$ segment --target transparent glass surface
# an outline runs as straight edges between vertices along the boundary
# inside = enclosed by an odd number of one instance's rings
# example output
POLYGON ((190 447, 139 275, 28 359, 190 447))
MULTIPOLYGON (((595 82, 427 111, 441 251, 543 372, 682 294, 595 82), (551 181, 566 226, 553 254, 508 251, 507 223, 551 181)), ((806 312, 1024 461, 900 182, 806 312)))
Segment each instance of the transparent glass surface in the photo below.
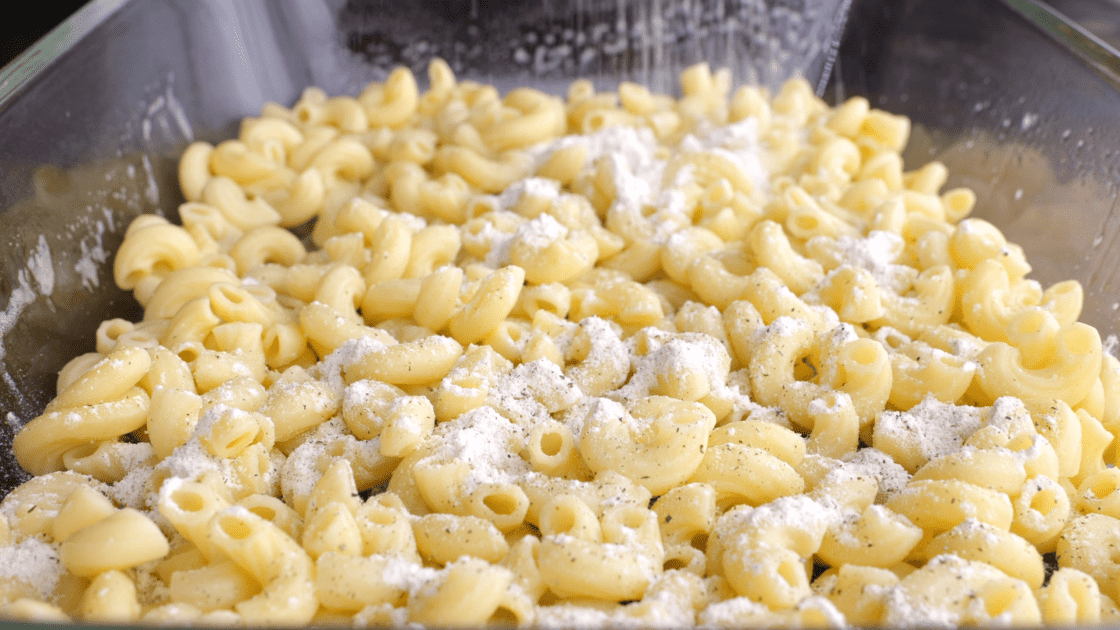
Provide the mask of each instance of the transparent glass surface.
MULTIPOLYGON (((1116 61, 1111 50, 1082 51, 1083 40, 1055 40, 1046 29, 1070 29, 1070 25, 1036 24, 1020 11, 1051 8, 1040 2, 1008 2, 945 3, 913 1, 894 3, 856 2, 830 87, 832 97, 866 94, 875 106, 910 116, 916 125, 904 157, 909 167, 934 159, 945 162, 951 174, 948 186, 963 185, 974 189, 978 199, 974 215, 996 224, 1012 242, 1021 244, 1034 268, 1031 276, 1045 286, 1064 279, 1078 279, 1085 287, 1085 308, 1081 317, 1106 335, 1120 333, 1120 211, 1115 208, 1120 171, 1120 75, 1113 74, 1105 64, 1116 61), (1089 54, 1101 55, 1094 64, 1089 54)), ((1120 20, 1120 8, 1097 2, 1098 19, 1120 20)))
MULTIPOLYGON (((0 73, 0 390, 0 496, 24 478, 10 454, 11 436, 53 397, 56 371, 75 354, 92 350, 94 330, 106 317, 139 317, 136 303, 112 284, 112 256, 130 219, 145 211, 173 217, 182 198, 176 184, 177 156, 191 140, 217 141, 233 134, 240 118, 258 113, 264 102, 292 103, 307 84, 350 95, 402 62, 422 76, 429 58, 443 56, 461 76, 509 87, 525 83, 560 93, 574 77, 586 76, 607 88, 626 78, 673 92, 678 71, 697 60, 733 68, 736 80, 776 85, 793 72, 812 78, 829 100, 864 94, 878 107, 913 117, 916 127, 905 159, 910 167, 938 158, 952 171, 951 185, 970 185, 978 194, 976 216, 990 220, 1024 248, 1042 285, 1073 277, 1086 287, 1084 320, 1107 334, 1120 333, 1120 213, 1115 210, 1120 128, 1119 82, 1027 18, 1008 1, 943 2, 939 0, 853 1, 836 59, 830 44, 843 28, 847 0, 543 1, 298 2, 171 0, 156 2, 95 1, 0 73)), ((1100 11, 1117 10, 1102 0, 1100 11)))

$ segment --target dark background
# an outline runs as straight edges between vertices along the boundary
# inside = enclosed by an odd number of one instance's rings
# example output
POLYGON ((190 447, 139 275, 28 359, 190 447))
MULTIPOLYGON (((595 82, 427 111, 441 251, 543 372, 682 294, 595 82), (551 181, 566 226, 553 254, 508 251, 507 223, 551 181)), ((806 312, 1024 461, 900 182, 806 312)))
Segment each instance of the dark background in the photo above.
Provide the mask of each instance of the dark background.
POLYGON ((27 10, 20 12, 18 18, 16 12, 9 13, 8 17, 0 21, 0 67, 6 65, 20 53, 34 43, 84 4, 84 0, 41 0, 38 2, 24 5, 27 10))

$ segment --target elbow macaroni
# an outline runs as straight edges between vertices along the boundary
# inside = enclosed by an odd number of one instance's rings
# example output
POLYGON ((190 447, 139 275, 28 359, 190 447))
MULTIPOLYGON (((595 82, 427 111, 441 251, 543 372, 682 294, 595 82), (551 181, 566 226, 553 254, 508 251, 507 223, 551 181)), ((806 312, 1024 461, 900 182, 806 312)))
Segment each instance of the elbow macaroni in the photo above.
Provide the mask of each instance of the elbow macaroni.
POLYGON ((424 93, 405 67, 351 99, 308 88, 291 110, 271 103, 230 141, 191 144, 180 159, 181 227, 153 214, 133 221, 115 258, 114 280, 145 306, 144 321, 107 320, 97 331, 96 351, 71 361, 58 377, 58 396, 14 438, 15 458, 33 477, 0 502, 0 559, 35 552, 56 568, 49 583, 0 576, 0 616, 91 621, 305 624, 553 625, 579 612, 579 624, 735 624, 1096 623, 1113 613, 1120 586, 1120 474, 1116 474, 1120 370, 1096 330, 1077 321, 1084 296, 1076 281, 1039 287, 1021 251, 988 222, 967 218, 978 200, 966 187, 943 191, 948 169, 937 161, 907 172, 901 156, 911 124, 856 97, 830 109, 799 79, 772 96, 752 86, 731 93, 730 74, 696 66, 683 73, 680 100, 625 82, 613 94, 576 81, 564 99, 523 87, 501 97, 494 87, 456 79, 447 63, 434 61, 424 93), (315 219, 307 240, 287 230, 315 219))

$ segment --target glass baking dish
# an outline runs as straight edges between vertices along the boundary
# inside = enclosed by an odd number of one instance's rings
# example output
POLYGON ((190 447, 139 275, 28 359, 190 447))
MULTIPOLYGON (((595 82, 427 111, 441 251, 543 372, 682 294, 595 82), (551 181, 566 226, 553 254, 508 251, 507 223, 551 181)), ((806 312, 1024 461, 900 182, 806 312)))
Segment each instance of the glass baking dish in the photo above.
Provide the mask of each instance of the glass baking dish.
POLYGON ((396 2, 327 0, 307 3, 94 0, 0 73, 0 208, 4 246, 0 274, 0 403, 0 497, 25 478, 9 452, 13 434, 52 398, 57 370, 74 355, 93 349, 93 332, 104 318, 138 318, 138 305, 112 283, 112 257, 131 218, 146 211, 173 217, 182 198, 177 186, 177 156, 191 140, 218 141, 234 134, 238 121, 270 101, 290 105, 306 85, 318 85, 331 94, 354 93, 402 62, 422 76, 431 57, 445 57, 460 76, 508 87, 526 84, 561 93, 573 78, 587 76, 602 88, 630 79, 672 92, 680 69, 699 61, 732 68, 736 80, 776 85, 793 72, 804 74, 832 102, 863 94, 874 106, 912 117, 915 126, 905 157, 909 168, 937 158, 952 173, 948 186, 969 186, 978 193, 976 216, 992 221, 1024 248, 1043 286, 1072 277, 1085 286, 1084 320, 1106 335, 1120 334, 1120 212, 1116 208, 1120 147, 1120 65, 1107 41, 1120 12, 1104 0, 1067 0, 1052 4, 1083 20, 1083 26, 1035 0, 982 0, 950 4, 935 0, 800 2, 789 0, 714 0, 706 2, 524 1, 509 6, 493 0, 396 2), (851 5, 840 48, 828 45, 831 30, 841 28, 851 5))
POLYGON ((680 69, 700 61, 735 68, 736 79, 776 86, 793 73, 826 79, 849 0, 824 0, 810 4, 722 1, 708 3, 595 0, 564 2, 525 1, 512 4, 483 0, 401 3, 372 0, 326 0, 319 2, 184 0, 154 3, 122 0, 94 0, 5 68, 0 77, 0 210, 4 215, 4 251, 0 290, 7 302, 0 324, 0 410, 7 418, 0 426, 0 497, 25 477, 9 453, 12 436, 21 424, 36 416, 53 395, 56 372, 71 357, 91 349, 97 324, 108 317, 138 317, 138 308, 131 296, 114 288, 111 259, 131 218, 150 211, 174 218, 182 198, 177 185, 177 157, 191 140, 219 141, 233 135, 241 118, 258 114, 266 102, 293 104, 305 86, 317 85, 330 94, 355 94, 371 80, 382 80, 395 65, 407 64, 424 84, 429 59, 442 56, 460 77, 485 81, 504 89, 527 84, 561 94, 575 77, 590 77, 601 87, 614 87, 623 78, 673 92, 680 69))

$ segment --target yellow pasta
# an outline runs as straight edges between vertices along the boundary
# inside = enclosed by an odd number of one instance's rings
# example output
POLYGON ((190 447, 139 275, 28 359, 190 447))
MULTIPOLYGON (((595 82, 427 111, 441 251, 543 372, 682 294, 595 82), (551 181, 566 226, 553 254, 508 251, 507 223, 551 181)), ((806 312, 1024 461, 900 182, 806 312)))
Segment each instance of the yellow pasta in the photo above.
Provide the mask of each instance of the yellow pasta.
POLYGON ((578 80, 563 97, 460 80, 438 59, 425 92, 405 67, 349 98, 309 87, 290 109, 270 104, 232 140, 190 144, 180 160, 181 227, 153 215, 134 219, 117 254, 113 278, 145 307, 143 321, 107 320, 97 331, 96 351, 70 361, 59 376, 57 397, 15 436, 15 458, 35 476, 0 502, 0 560, 34 558, 43 579, 0 571, 0 616, 105 623, 480 625, 858 625, 1095 623, 1115 614, 1120 474, 1116 474, 1120 366, 1096 330, 1078 321, 1084 295, 1075 281, 1039 286, 1021 250, 973 212, 978 198, 969 188, 945 189, 947 167, 903 163, 911 123, 855 97, 830 108, 797 78, 772 95, 752 85, 732 91, 729 73, 697 65, 682 73, 680 99, 627 82, 607 93, 578 80))

